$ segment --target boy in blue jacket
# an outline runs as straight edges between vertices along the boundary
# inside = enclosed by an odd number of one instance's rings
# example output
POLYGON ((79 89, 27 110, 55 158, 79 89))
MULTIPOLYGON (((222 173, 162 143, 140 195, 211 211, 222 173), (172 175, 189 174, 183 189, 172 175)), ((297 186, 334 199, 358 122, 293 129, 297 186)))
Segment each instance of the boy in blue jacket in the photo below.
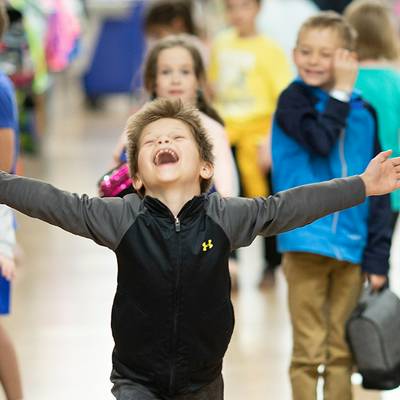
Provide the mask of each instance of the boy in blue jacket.
MULTIPOLYGON (((385 285, 392 231, 390 224, 390 205, 388 196, 372 197, 362 204, 347 210, 330 215, 307 226, 278 236, 278 250, 284 254, 283 265, 288 284, 289 309, 293 328, 293 350, 290 371, 290 375, 294 400, 316 400, 316 389, 320 365, 324 366, 324 398, 331 400, 348 400, 352 398, 351 382, 352 358, 345 339, 345 323, 358 300, 366 272, 373 290, 385 285)), ((299 78, 289 85, 280 96, 273 126, 272 145, 273 170, 272 174, 275 191, 282 191, 296 186, 359 173, 365 168, 371 158, 379 152, 376 121, 374 111, 353 89, 357 73, 357 63, 353 52, 354 33, 338 14, 331 12, 323 12, 307 20, 300 29, 294 53, 294 61, 298 70, 299 78)))

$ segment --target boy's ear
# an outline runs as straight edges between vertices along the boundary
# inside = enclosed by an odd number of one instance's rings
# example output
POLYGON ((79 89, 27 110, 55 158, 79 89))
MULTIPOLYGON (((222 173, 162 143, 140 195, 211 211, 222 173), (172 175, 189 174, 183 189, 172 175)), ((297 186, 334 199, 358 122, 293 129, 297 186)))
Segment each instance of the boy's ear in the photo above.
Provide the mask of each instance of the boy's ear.
POLYGON ((297 63, 296 62, 297 53, 296 55, 297 51, 296 45, 292 50, 292 58, 293 62, 297 63))
POLYGON ((209 162, 203 161, 201 166, 200 169, 200 176, 201 178, 206 180, 211 179, 214 173, 214 166, 209 162))
POLYGON ((137 175, 132 176, 132 184, 135 190, 138 192, 143 188, 143 183, 139 175, 135 174, 137 175))

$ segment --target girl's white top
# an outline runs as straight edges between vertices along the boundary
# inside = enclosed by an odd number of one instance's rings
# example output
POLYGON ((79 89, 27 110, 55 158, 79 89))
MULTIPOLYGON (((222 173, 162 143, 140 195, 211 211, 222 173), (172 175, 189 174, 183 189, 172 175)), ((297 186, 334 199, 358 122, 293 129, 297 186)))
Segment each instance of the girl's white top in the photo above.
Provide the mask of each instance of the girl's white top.
POLYGON ((9 258, 13 258, 14 254, 14 250, 16 242, 15 232, 14 219, 13 211, 8 207, 4 205, 0 204, 0 254, 5 256, 9 258))
POLYGON ((221 196, 228 197, 238 196, 239 192, 239 187, 238 174, 226 132, 223 126, 219 123, 202 112, 200 112, 201 121, 213 145, 214 153, 214 180, 215 188, 221 196))

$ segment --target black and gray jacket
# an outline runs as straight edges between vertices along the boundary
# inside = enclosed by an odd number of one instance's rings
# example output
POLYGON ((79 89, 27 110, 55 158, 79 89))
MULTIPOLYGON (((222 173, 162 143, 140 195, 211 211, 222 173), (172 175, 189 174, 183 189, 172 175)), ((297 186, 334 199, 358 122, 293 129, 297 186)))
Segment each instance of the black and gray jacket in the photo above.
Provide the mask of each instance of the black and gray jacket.
POLYGON ((31 179, 0 173, 0 201, 26 214, 60 227, 74 234, 89 238, 115 252, 118 260, 118 283, 112 310, 112 331, 115 342, 113 357, 114 367, 119 374, 147 385, 166 395, 193 391, 210 382, 220 374, 224 355, 233 332, 234 318, 230 295, 230 281, 228 267, 228 258, 231 250, 250 244, 257 235, 272 235, 307 224, 324 215, 359 204, 365 200, 365 187, 360 177, 353 177, 292 189, 267 198, 222 198, 217 194, 198 196, 189 201, 175 218, 165 205, 155 198, 147 197, 142 199, 132 193, 122 198, 90 198, 59 190, 49 184, 31 179))

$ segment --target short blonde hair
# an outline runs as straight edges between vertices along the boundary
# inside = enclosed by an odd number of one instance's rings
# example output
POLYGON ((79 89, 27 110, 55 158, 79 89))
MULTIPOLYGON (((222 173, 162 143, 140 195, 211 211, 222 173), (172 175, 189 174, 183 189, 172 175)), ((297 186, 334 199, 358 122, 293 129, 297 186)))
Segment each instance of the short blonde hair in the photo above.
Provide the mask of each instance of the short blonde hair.
POLYGON ((300 36, 306 31, 310 29, 331 29, 334 31, 336 31, 343 42, 343 47, 349 50, 354 50, 356 34, 355 30, 349 25, 341 15, 333 11, 323 11, 309 18, 304 22, 300 28, 297 38, 297 43, 298 43, 300 36))
POLYGON ((344 17, 354 28, 357 32, 357 36, 355 49, 360 60, 375 59, 385 58, 392 61, 398 59, 400 55, 397 30, 396 32, 395 22, 388 3, 380 0, 355 0, 347 6, 344 12, 344 17))
MULTIPOLYGON (((185 123, 190 129, 198 148, 201 160, 208 162, 213 166, 214 162, 213 150, 211 142, 201 122, 198 110, 193 107, 184 105, 180 99, 174 99, 158 98, 146 104, 143 108, 128 119, 125 130, 127 137, 127 149, 128 163, 131 176, 134 177, 138 172, 138 156, 140 148, 140 138, 145 127, 151 123, 164 118, 170 118, 179 120, 185 123)), ((200 184, 201 193, 208 191, 212 183, 212 178, 208 179, 201 179, 200 184)), ((144 195, 144 189, 141 194, 144 195)))

